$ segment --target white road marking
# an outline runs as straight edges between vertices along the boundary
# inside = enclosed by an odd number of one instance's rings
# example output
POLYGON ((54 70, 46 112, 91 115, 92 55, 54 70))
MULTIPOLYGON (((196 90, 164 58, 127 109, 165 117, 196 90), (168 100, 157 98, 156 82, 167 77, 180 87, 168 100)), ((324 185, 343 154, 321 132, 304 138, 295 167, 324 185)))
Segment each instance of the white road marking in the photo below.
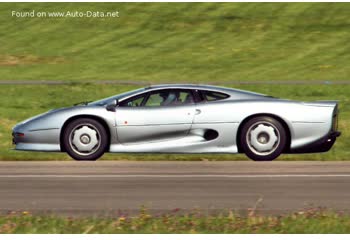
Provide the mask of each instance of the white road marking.
POLYGON ((270 175, 262 174, 246 174, 232 175, 208 174, 183 174, 179 175, 179 174, 174 175, 150 174, 124 174, 126 175, 120 174, 113 175, 111 174, 99 174, 93 175, 95 174, 86 175, 76 174, 78 175, 70 174, 61 174, 63 175, 55 174, 56 175, 50 174, 14 174, 12 175, 0 175, 0 178, 301 178, 299 177, 306 178, 323 178, 341 177, 345 178, 350 177, 350 174, 274 174, 270 175))

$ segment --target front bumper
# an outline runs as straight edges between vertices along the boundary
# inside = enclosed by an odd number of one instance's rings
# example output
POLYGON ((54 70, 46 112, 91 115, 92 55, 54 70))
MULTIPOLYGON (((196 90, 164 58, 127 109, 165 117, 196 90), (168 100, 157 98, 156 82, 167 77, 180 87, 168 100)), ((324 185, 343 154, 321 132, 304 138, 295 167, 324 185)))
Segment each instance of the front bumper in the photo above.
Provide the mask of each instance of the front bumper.
POLYGON ((59 139, 60 133, 60 129, 47 129, 27 131, 22 131, 22 129, 14 129, 12 135, 12 142, 15 146, 15 150, 36 151, 55 151, 60 152, 60 143, 59 139))
POLYGON ((325 152, 329 151, 334 144, 336 140, 336 138, 340 136, 341 134, 341 132, 337 131, 332 131, 326 136, 312 143, 305 146, 301 147, 297 149, 293 149, 290 153, 314 153, 325 152))

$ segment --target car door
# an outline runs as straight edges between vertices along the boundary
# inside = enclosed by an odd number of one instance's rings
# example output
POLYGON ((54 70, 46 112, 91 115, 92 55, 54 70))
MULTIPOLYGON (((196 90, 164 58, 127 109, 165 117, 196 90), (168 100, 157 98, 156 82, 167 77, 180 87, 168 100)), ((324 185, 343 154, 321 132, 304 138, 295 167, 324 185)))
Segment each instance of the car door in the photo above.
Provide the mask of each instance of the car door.
POLYGON ((192 90, 180 89, 165 89, 163 90, 157 90, 128 99, 120 103, 116 110, 116 124, 118 141, 123 144, 138 144, 148 142, 152 142, 165 141, 184 137, 189 133, 194 117, 195 107, 192 90))

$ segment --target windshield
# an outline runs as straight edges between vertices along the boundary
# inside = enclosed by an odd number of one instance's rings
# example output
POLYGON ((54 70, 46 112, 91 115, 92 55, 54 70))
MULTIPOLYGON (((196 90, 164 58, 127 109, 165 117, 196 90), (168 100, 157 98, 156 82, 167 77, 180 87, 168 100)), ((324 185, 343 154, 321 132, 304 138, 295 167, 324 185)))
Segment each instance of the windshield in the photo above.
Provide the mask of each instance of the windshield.
POLYGON ((110 103, 114 100, 117 99, 119 100, 130 95, 130 96, 135 94, 143 92, 145 90, 143 87, 142 89, 138 89, 134 90, 124 93, 113 96, 103 99, 89 103, 87 104, 89 105, 98 106, 102 106, 106 105, 110 103))

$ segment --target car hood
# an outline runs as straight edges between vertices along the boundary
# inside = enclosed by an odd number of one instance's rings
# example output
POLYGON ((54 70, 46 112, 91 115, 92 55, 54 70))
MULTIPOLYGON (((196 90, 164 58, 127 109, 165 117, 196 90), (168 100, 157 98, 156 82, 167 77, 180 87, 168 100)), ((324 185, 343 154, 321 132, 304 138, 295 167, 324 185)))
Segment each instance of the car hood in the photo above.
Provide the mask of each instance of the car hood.
POLYGON ((89 106, 72 106, 70 107, 65 107, 56 109, 52 109, 48 111, 34 116, 24 120, 14 126, 13 129, 15 129, 17 127, 30 122, 41 118, 45 116, 59 112, 69 111, 69 110, 78 108, 87 107, 89 106))

